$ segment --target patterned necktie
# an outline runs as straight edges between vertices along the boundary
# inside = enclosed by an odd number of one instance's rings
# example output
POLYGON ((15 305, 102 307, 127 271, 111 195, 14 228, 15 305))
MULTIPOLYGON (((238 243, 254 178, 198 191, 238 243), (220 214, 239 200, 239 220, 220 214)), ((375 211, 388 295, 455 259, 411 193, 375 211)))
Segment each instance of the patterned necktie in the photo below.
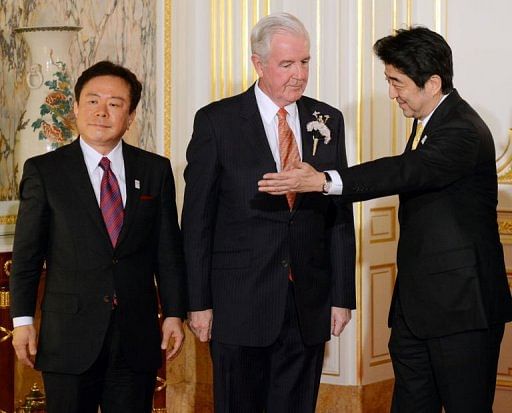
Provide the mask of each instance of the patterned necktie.
POLYGON ((413 141, 412 146, 412 150, 415 150, 418 146, 423 130, 423 125, 421 121, 418 121, 417 123, 416 132, 413 141))
POLYGON ((100 162, 99 165, 104 171, 100 187, 100 207, 107 230, 113 247, 115 247, 123 224, 124 214, 123 204, 120 189, 117 180, 110 167, 111 162, 107 157, 103 157, 100 162))
MULTIPOLYGON (((292 169, 296 164, 300 162, 300 157, 298 147, 293 133, 286 120, 287 112, 284 108, 280 108, 277 114, 278 118, 278 127, 279 149, 281 164, 281 170, 284 171, 292 169)), ((294 192, 287 192, 286 196, 290 210, 292 209, 296 195, 294 192)))

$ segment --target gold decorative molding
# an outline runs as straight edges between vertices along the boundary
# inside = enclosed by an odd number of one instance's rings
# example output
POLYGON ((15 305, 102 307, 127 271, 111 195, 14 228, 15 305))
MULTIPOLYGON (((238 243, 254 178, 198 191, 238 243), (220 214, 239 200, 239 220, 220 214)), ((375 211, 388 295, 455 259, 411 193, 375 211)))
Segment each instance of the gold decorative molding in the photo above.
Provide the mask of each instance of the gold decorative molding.
POLYGON ((7 276, 10 276, 12 264, 12 260, 10 259, 6 261, 5 260, 4 267, 4 271, 7 276))
POLYGON ((393 206, 386 207, 370 208, 370 244, 396 241, 396 206, 393 206))
POLYGON ((2 326, 0 326, 0 332, 5 334, 1 337, 0 338, 0 343, 2 343, 8 340, 12 337, 12 331, 2 326))
POLYGON ((0 309, 8 309, 10 306, 10 295, 9 291, 0 291, 0 309))
POLYGON ((500 239, 503 244, 508 244, 508 245, 512 244, 512 211, 506 210, 498 210, 497 215, 498 231, 499 229, 500 239))
POLYGON ((172 0, 165 0, 164 5, 164 21, 163 36, 164 45, 163 49, 164 57, 163 69, 164 91, 164 109, 163 113, 164 147, 164 155, 169 159, 171 155, 171 99, 172 93, 171 72, 172 68, 171 63, 171 45, 172 37, 171 39, 172 4, 172 0))
POLYGON ((499 387, 510 389, 512 388, 512 368, 509 368, 507 374, 498 373, 497 376, 496 386, 499 387))
POLYGON ((17 219, 17 215, 7 215, 5 216, 0 216, 0 225, 13 225, 15 224, 17 219))
POLYGON ((391 362, 389 352, 386 347, 385 351, 377 352, 376 348, 375 337, 378 336, 375 330, 376 325, 384 327, 387 323, 380 320, 377 324, 375 321, 375 317, 376 311, 381 312, 382 306, 376 307, 376 302, 377 300, 375 295, 377 291, 382 291, 382 289, 375 288, 376 278, 379 277, 388 277, 389 287, 389 301, 385 307, 386 309, 389 308, 392 296, 396 275, 396 265, 392 263, 376 265, 370 267, 370 318, 370 338, 371 356, 369 365, 373 367, 391 362))
POLYGON ((498 177, 498 183, 503 184, 512 184, 512 147, 511 143, 512 137, 512 128, 509 129, 509 133, 506 146, 502 154, 497 157, 496 162, 496 166, 498 177))

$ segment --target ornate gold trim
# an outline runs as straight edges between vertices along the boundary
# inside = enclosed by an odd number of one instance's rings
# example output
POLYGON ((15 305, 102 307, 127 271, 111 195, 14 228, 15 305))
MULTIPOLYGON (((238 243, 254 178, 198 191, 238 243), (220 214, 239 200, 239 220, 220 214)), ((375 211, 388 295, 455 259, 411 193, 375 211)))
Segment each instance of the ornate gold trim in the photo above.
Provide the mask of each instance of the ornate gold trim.
POLYGON ((506 210, 497 210, 497 221, 500 238, 501 242, 508 245, 512 244, 512 211, 506 210))
POLYGON ((166 388, 167 386, 167 381, 164 379, 158 376, 156 378, 157 383, 161 383, 160 384, 159 386, 155 388, 155 392, 159 392, 166 388))
POLYGON ((10 276, 11 273, 12 261, 10 258, 9 260, 5 261, 3 269, 7 276, 10 276))
POLYGON ((0 332, 5 333, 5 335, 4 336, 0 338, 0 343, 2 343, 8 340, 13 336, 12 331, 11 331, 6 328, 2 326, 0 326, 0 332))
POLYGON ((4 216, 0 216, 0 225, 13 225, 15 224, 17 219, 17 215, 6 215, 4 216))
MULTIPOLYGON (((362 305, 363 301, 362 296, 362 269, 363 261, 362 256, 363 224, 363 208, 361 202, 357 204, 357 220, 358 236, 356 242, 356 303, 357 313, 356 336, 356 384, 360 386, 363 382, 363 357, 362 350, 363 336, 362 305)), ((356 117, 356 147, 357 153, 356 155, 358 164, 362 162, 363 117, 363 25, 363 0, 357 0, 357 94, 356 117)))
POLYGON ((171 155, 171 101, 172 91, 171 72, 172 68, 171 63, 171 47, 172 35, 171 31, 172 27, 171 25, 172 19, 172 0, 165 0, 164 5, 164 26, 163 31, 164 51, 163 49, 164 57, 164 66, 163 70, 164 84, 164 105, 163 118, 164 126, 163 124, 164 136, 164 155, 169 159, 171 155))
POLYGON ((370 238, 369 243, 371 244, 388 242, 392 242, 396 241, 396 206, 391 206, 385 207, 370 208, 370 238), (389 232, 385 233, 374 233, 374 218, 380 217, 382 216, 387 216, 389 219, 389 232), (388 212, 388 214, 376 215, 375 212, 388 212))
POLYGON ((370 266, 370 318, 369 323, 370 327, 371 351, 370 360, 369 364, 371 367, 379 365, 386 364, 391 362, 389 352, 377 354, 375 353, 374 338, 376 335, 374 328, 374 316, 375 312, 374 303, 375 303, 374 296, 375 287, 374 286, 374 277, 378 275, 387 275, 390 279, 390 287, 391 295, 389 299, 391 302, 394 285, 396 278, 396 263, 387 263, 385 264, 374 265, 370 266))
POLYGON ((503 184, 512 184, 512 154, 509 152, 512 150, 511 146, 512 134, 512 128, 509 129, 509 133, 506 146, 502 154, 499 155, 496 159, 496 166, 498 177, 498 183, 503 184))
POLYGON ((0 291, 0 309, 8 309, 10 306, 10 295, 9 291, 0 291))
POLYGON ((512 368, 508 368, 508 373, 506 374, 498 373, 497 376, 496 386, 499 387, 507 388, 508 389, 512 388, 512 368))

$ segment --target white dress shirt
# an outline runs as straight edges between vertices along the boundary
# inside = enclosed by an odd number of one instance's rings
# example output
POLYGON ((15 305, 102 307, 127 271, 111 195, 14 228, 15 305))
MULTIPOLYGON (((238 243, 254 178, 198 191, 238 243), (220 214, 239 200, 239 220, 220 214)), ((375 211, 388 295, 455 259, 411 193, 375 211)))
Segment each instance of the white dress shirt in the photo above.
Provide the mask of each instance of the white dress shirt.
MULTIPOLYGON (((266 135, 276 166, 278 173, 282 170, 281 166, 279 149, 278 126, 279 119, 277 113, 280 108, 259 88, 259 80, 254 87, 258 107, 263 123, 266 135)), ((284 107, 288 113, 287 117, 287 121, 294 135, 298 147, 300 159, 302 160, 302 145, 301 128, 297 105, 295 102, 284 107)), ((328 194, 336 194, 337 189, 341 192, 342 187, 340 175, 334 170, 332 171, 327 171, 331 177, 332 184, 328 194)))
MULTIPOLYGON (((101 181, 104 171, 99 165, 100 160, 104 155, 100 154, 82 139, 79 140, 79 141, 86 165, 87 169, 97 200, 99 207, 100 203, 100 193, 101 181)), ((116 146, 107 156, 111 162, 111 169, 116 177, 120 188, 123 204, 124 207, 126 204, 126 182, 124 162, 122 151, 122 143, 121 139, 116 146)), ((33 324, 33 317, 30 316, 13 317, 13 327, 33 324)))
MULTIPOLYGON (((258 107, 263 123, 266 135, 278 172, 282 171, 279 150, 278 125, 278 118, 277 113, 280 108, 259 88, 258 82, 257 82, 254 89, 258 107)), ((287 121, 294 135, 298 148, 300 157, 302 161, 302 146, 300 120, 298 113, 297 105, 295 102, 284 107, 288 113, 287 117, 287 121)))

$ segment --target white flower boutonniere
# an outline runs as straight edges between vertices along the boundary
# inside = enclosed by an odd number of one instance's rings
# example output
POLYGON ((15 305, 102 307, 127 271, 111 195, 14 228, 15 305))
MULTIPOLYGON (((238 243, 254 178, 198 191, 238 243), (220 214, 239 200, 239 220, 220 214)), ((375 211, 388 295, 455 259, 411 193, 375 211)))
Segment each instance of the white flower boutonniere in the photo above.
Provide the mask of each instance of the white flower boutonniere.
POLYGON ((325 125, 330 117, 329 115, 322 115, 316 111, 312 114, 316 119, 316 120, 309 122, 306 126, 308 132, 313 132, 313 148, 312 155, 315 156, 319 140, 323 140, 324 144, 328 144, 331 140, 331 136, 330 129, 325 125))

